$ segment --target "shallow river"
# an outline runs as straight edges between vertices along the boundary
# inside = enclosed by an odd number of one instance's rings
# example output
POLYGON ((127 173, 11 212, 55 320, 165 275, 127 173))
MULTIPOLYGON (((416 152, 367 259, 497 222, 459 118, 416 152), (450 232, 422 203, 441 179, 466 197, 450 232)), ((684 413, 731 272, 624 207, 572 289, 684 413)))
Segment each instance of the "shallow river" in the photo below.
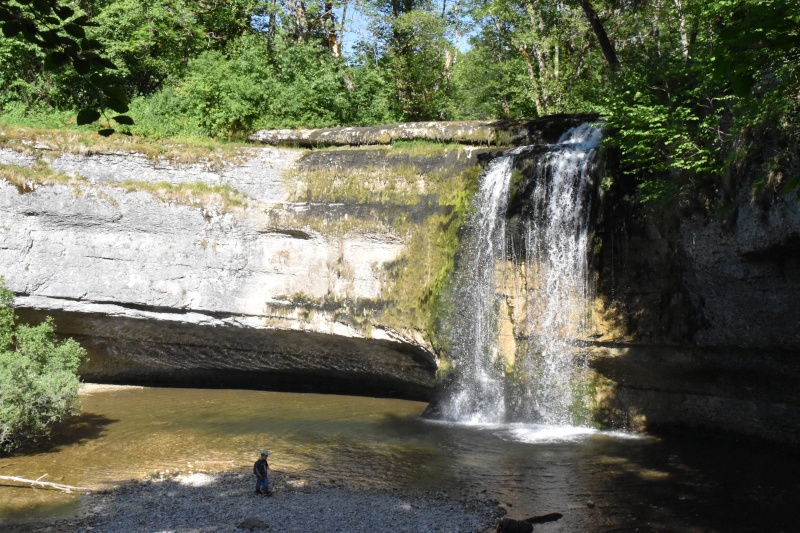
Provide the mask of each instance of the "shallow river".
MULTIPOLYGON (((432 422, 419 418, 426 404, 386 399, 231 390, 135 388, 83 395, 83 415, 58 431, 50 446, 34 454, 0 458, 0 475, 16 475, 81 486, 98 487, 166 471, 250 470, 259 449, 269 448, 271 468, 298 476, 375 487, 397 487, 414 491, 444 491, 454 497, 489 497, 509 505, 509 516, 516 518, 555 512, 565 515, 559 522, 536 527, 540 531, 800 531, 800 453, 793 448, 717 435, 634 437, 626 434, 553 432, 529 426, 465 427, 432 422)), ((0 523, 10 519, 68 516, 78 512, 80 497, 53 492, 0 486, 0 523)))

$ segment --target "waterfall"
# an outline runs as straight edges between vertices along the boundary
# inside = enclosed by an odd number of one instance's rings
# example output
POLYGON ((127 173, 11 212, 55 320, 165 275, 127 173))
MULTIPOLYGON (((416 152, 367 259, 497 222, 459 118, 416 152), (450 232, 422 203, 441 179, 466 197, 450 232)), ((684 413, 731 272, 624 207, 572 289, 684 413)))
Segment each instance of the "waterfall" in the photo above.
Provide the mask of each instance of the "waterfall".
POLYGON ((506 257, 506 214, 510 181, 515 159, 514 154, 505 154, 493 160, 482 176, 480 188, 472 202, 467 235, 463 245, 452 298, 455 309, 451 321, 450 340, 452 353, 457 362, 459 378, 444 408, 444 418, 468 422, 490 422, 505 414, 503 370, 498 361, 496 306, 496 292, 494 280, 495 264, 506 257))
POLYGON ((532 147, 523 147, 507 151, 491 163, 482 177, 479 191, 474 198, 452 290, 453 313, 449 322, 450 351, 454 364, 453 377, 441 406, 441 414, 445 419, 469 423, 503 423, 511 419, 562 426, 572 422, 573 387, 578 372, 572 356, 575 339, 585 327, 591 293, 588 269, 588 238, 593 162, 601 131, 598 127, 585 124, 570 130, 538 157, 534 180, 523 211, 522 251, 510 255, 506 226, 509 189, 516 158, 532 147), (522 295, 514 305, 508 304, 509 294, 522 295), (513 335, 500 331, 513 327, 513 335), (509 337, 523 339, 519 343, 509 337))

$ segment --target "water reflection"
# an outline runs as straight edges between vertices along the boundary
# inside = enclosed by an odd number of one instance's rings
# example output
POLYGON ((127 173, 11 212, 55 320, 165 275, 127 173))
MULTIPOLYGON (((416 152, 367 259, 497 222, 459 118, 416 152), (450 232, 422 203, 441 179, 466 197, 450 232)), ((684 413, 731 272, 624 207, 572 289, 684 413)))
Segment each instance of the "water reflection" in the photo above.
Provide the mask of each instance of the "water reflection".
MULTIPOLYGON (((205 471, 251 468, 257 449, 270 448, 273 468, 313 479, 425 491, 445 491, 456 497, 484 495, 510 505, 509 514, 516 518, 559 511, 565 517, 555 524, 538 526, 543 531, 615 530, 666 531, 790 531, 799 524, 800 462, 794 449, 712 435, 634 439, 612 434, 596 433, 544 441, 542 429, 531 426, 464 427, 420 420, 425 404, 398 400, 242 391, 178 389, 139 389, 94 394, 83 398, 84 416, 61 429, 50 447, 37 453, 0 459, 0 474, 35 478, 46 473, 49 481, 97 487, 166 470, 205 471)), ((0 519, 24 516, 62 516, 77 511, 77 497, 46 491, 0 487, 0 519)))

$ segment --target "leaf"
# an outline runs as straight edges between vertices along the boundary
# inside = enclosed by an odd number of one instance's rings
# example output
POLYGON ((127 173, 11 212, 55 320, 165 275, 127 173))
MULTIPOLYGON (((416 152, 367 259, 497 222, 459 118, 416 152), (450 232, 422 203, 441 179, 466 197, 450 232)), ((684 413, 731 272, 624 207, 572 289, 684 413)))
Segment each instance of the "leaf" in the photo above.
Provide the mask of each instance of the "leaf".
POLYGON ((2 30, 4 36, 8 38, 12 38, 18 35, 22 29, 22 25, 18 20, 13 20, 4 23, 2 30))
POLYGON ((124 125, 134 125, 134 121, 130 116, 124 115, 119 115, 112 117, 117 123, 124 125))
POLYGON ((54 48, 58 47, 61 42, 61 38, 57 30, 49 30, 40 33, 40 36, 45 45, 49 48, 54 48))
POLYGON ((29 20, 20 20, 21 29, 24 39, 29 42, 37 46, 41 44, 38 42, 39 32, 36 26, 33 21, 29 20))
POLYGON ((106 83, 99 84, 101 89, 109 98, 118 101, 116 102, 127 103, 128 99, 126 94, 119 88, 113 85, 109 85, 107 81, 106 83))
POLYGON ((98 134, 105 137, 108 137, 115 133, 115 129, 111 128, 105 128, 107 129, 102 129, 98 131, 98 134))
POLYGON ((81 47, 84 51, 95 50, 101 50, 103 46, 101 42, 95 39, 85 39, 81 41, 81 47))
POLYGON ((94 122, 99 119, 101 115, 100 112, 94 109, 87 108, 81 110, 77 115, 77 125, 83 125, 90 124, 94 122))
POLYGON ((85 60, 81 59, 75 59, 73 62, 73 66, 78 74, 84 75, 88 74, 91 70, 91 63, 85 60))
POLYGON ((32 4, 34 9, 38 12, 43 15, 48 15, 52 12, 52 7, 50 1, 46 0, 33 0, 32 4))
POLYGON ((78 39, 84 39, 86 35, 84 29, 79 25, 73 23, 69 23, 64 26, 64 31, 70 35, 78 39))
POLYGON ((85 59, 90 61, 96 65, 106 68, 115 70, 117 68, 115 64, 109 60, 103 57, 96 53, 92 52, 88 52, 84 54, 85 59))
POLYGON ((86 15, 81 15, 83 16, 78 17, 71 22, 75 24, 82 26, 86 26, 90 18, 86 15))
POLYGON ((789 180, 784 184, 783 189, 784 194, 787 194, 799 184, 800 184, 800 175, 799 175, 789 180))
POLYGON ((44 66, 45 70, 52 71, 56 71, 60 69, 69 62, 70 58, 65 52, 59 51, 55 51, 57 52, 52 52, 46 56, 44 62, 44 66))
POLYGON ((106 103, 107 107, 118 113, 125 113, 129 111, 129 107, 127 103, 123 102, 120 102, 116 100, 108 100, 106 103))
POLYGON ((74 14, 74 10, 67 6, 56 6, 54 9, 55 12, 61 20, 66 20, 74 14))

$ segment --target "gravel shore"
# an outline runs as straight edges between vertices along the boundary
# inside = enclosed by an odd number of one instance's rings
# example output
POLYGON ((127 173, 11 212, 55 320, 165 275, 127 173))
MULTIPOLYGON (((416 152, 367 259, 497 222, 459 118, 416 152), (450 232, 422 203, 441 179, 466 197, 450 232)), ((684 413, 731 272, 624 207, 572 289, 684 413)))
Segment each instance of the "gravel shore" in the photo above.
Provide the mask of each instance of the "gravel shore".
POLYGON ((369 532, 382 531, 405 532, 493 532, 504 511, 493 501, 457 501, 442 493, 409 494, 400 491, 339 486, 335 483, 295 479, 280 473, 270 474, 271 497, 254 494, 254 476, 237 472, 177 474, 139 482, 131 482, 111 490, 93 493, 83 497, 79 517, 73 518, 4 526, 5 531, 56 532, 223 532, 240 533, 244 531, 299 532, 369 532))

